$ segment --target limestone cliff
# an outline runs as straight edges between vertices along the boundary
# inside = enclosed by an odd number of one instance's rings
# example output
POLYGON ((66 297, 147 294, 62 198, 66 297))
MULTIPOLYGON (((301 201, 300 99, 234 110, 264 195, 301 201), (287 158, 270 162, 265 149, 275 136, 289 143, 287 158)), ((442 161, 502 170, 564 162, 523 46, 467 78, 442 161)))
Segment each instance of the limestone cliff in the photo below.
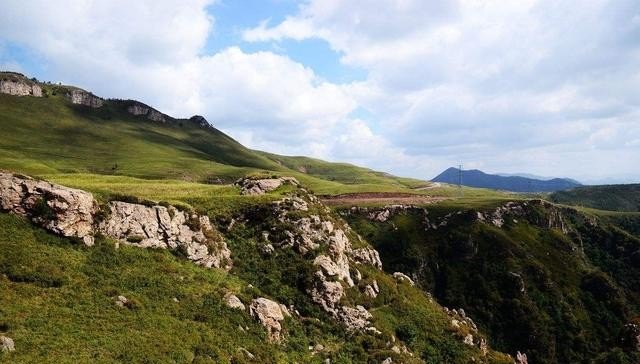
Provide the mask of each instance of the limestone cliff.
POLYGON ((0 93, 2 93, 17 96, 27 96, 42 97, 42 88, 35 82, 18 73, 8 72, 0 72, 0 93))

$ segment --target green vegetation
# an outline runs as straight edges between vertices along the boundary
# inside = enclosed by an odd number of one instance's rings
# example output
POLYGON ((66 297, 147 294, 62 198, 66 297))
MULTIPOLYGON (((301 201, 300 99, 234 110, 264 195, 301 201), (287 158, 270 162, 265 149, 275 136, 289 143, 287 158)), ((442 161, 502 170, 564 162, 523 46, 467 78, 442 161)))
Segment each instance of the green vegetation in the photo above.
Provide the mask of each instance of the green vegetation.
POLYGON ((76 173, 127 176, 148 179, 170 179, 213 184, 228 184, 247 174, 264 172, 272 174, 294 176, 318 193, 327 194, 368 191, 407 191, 426 182, 396 177, 349 165, 312 160, 314 165, 306 174, 293 166, 289 167, 284 161, 297 159, 249 150, 225 134, 213 128, 203 128, 186 119, 172 120, 166 123, 155 122, 126 113, 125 101, 108 100, 103 107, 96 109, 72 104, 64 98, 67 86, 41 85, 46 92, 46 97, 18 97, 0 94, 0 127, 7 136, 0 141, 0 168, 32 175, 47 175, 76 173))
POLYGON ((518 350, 527 353, 532 363, 589 363, 597 356, 604 358, 620 356, 620 363, 636 363, 640 358, 637 354, 617 349, 617 339, 623 325, 632 320, 640 307, 640 266, 638 262, 640 219, 629 218, 624 229, 612 223, 620 221, 563 210, 563 216, 571 230, 567 235, 558 230, 544 228, 550 212, 540 208, 532 209, 526 219, 508 220, 503 228, 475 221, 475 211, 495 210, 495 205, 469 207, 437 206, 427 207, 429 221, 436 222, 447 213, 464 211, 453 215, 447 225, 436 229, 426 229, 424 214, 416 211, 398 214, 385 223, 371 222, 362 213, 347 217, 352 227, 377 248, 387 272, 400 271, 418 276, 418 283, 441 303, 452 308, 462 307, 488 335, 490 343, 499 350, 512 353, 518 350))
POLYGON ((576 188, 566 191, 559 191, 552 194, 550 197, 553 202, 569 205, 589 207, 595 209, 615 211, 640 212, 640 184, 628 184, 626 185, 616 185, 588 186, 576 188))

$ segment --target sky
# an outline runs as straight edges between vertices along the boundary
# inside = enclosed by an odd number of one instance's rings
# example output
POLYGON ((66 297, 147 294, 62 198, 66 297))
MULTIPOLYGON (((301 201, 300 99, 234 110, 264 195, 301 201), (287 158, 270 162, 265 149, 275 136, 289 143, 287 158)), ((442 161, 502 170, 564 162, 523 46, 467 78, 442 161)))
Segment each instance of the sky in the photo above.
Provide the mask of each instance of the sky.
POLYGON ((4 0, 0 2, 0 69, 18 71, 38 79, 75 85, 107 98, 137 99, 175 117, 205 116, 213 125, 249 147, 287 155, 303 155, 352 163, 403 176, 430 179, 449 166, 460 165, 496 173, 522 173, 573 178, 585 183, 640 182, 640 2, 636 0, 457 0, 308 0, 142 0, 133 2, 121 0, 4 0))

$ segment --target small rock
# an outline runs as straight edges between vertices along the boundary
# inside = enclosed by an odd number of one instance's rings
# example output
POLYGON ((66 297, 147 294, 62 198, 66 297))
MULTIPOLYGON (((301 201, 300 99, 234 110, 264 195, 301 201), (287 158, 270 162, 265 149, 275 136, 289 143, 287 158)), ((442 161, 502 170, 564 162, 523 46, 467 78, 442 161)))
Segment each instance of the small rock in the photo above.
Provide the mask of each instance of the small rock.
POLYGON ((394 278, 399 281, 404 281, 408 282, 411 286, 414 286, 415 285, 413 280, 405 274, 400 272, 396 272, 392 274, 394 278))
POLYGON ((6 336, 0 336, 0 348, 2 352, 11 352, 15 351, 15 345, 13 339, 10 338, 6 336))
POLYGON ((472 346, 474 345, 473 336, 472 334, 467 334, 464 339, 463 342, 468 345, 472 346))
POLYGON ((519 364, 528 364, 528 362, 527 355, 518 351, 516 357, 516 363, 519 364))
POLYGON ((242 353, 245 357, 251 360, 255 359, 255 356, 250 352, 246 349, 242 347, 241 346, 238 350, 238 352, 242 353))
POLYGON ((262 246, 261 250, 264 255, 268 255, 272 254, 275 250, 272 244, 267 244, 262 246))
POLYGON ((324 346, 321 344, 316 344, 313 348, 314 351, 319 352, 323 351, 324 350, 324 346))
POLYGON ((381 364, 392 364, 393 362, 392 358, 391 357, 387 357, 381 364))
POLYGON ((234 309, 238 309, 243 311, 245 310, 245 306, 238 297, 232 294, 226 294, 224 298, 225 304, 229 307, 234 309))
POLYGON ((253 300, 250 308, 250 312, 252 316, 256 317, 267 330, 269 341, 274 342, 280 342, 281 338, 281 332, 282 328, 280 321, 284 321, 284 316, 282 312, 280 304, 271 300, 264 298, 258 298, 253 300))
POLYGON ((116 300, 115 304, 120 307, 122 308, 126 307, 125 306, 129 301, 125 296, 119 295, 116 300))

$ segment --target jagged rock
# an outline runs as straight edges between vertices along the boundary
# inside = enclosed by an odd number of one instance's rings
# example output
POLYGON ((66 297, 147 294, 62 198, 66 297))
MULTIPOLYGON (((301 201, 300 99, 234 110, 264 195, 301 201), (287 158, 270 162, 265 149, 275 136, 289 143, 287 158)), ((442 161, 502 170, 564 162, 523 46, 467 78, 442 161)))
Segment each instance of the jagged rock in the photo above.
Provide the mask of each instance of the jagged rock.
POLYGON ((13 340, 9 337, 2 335, 0 337, 0 348, 2 352, 11 352, 15 351, 15 344, 13 340))
POLYGON ((26 78, 24 75, 18 73, 8 72, 0 73, 0 93, 2 93, 17 96, 27 96, 42 97, 42 88, 35 82, 26 78))
POLYGON ((231 253, 222 238, 211 225, 208 217, 177 210, 173 207, 155 206, 148 206, 118 201, 109 202, 110 215, 99 225, 99 231, 124 243, 137 246, 170 249, 179 249, 183 251, 187 258, 202 266, 230 269, 232 263, 230 257, 231 253))
POLYGON ((414 281, 409 277, 405 274, 400 272, 395 272, 394 274, 393 272, 393 277, 397 280, 401 282, 404 281, 408 282, 411 286, 414 286, 414 281))
POLYGON ((94 108, 99 108, 104 105, 104 101, 101 97, 96 96, 91 93, 81 89, 72 89, 65 95, 73 104, 77 104, 86 106, 94 108))
POLYGON ((497 227, 501 227, 505 224, 505 220, 508 216, 515 222, 519 221, 516 219, 530 217, 532 208, 541 207, 545 209, 545 220, 540 220, 536 217, 532 217, 527 220, 531 223, 543 228, 556 229, 561 230, 564 234, 568 234, 570 230, 563 217, 562 209, 548 202, 541 200, 530 200, 525 202, 517 201, 510 201, 490 212, 476 212, 475 217, 478 221, 492 224, 497 227))
POLYGON ((351 258, 357 263, 371 265, 379 269, 382 269, 382 263, 380 259, 379 254, 375 249, 369 248, 361 248, 359 249, 353 249, 350 254, 351 258))
POLYGON ((166 122, 168 117, 164 114, 153 108, 147 105, 137 101, 133 101, 127 108, 127 112, 134 115, 139 116, 144 116, 148 119, 154 121, 162 122, 166 122))
POLYGON ((393 362, 392 358, 391 357, 387 357, 386 359, 381 362, 381 364, 392 364, 393 362))
POLYGON ((316 279, 312 287, 309 291, 312 301, 322 306, 325 311, 336 314, 336 306, 344 294, 344 288, 340 282, 328 281, 323 278, 316 279))
POLYGON ((238 297, 232 294, 226 294, 224 298, 225 304, 229 307, 234 309, 238 309, 243 311, 245 310, 245 306, 238 297))
POLYGON ((260 179, 244 178, 239 180, 234 183, 241 188, 241 194, 246 195, 261 195, 274 190, 284 184, 291 184, 295 186, 299 185, 298 181, 292 177, 280 177, 278 178, 268 178, 260 179))
POLYGON ((250 306, 250 312, 251 316, 256 317, 267 330, 269 340, 272 342, 280 342, 281 338, 281 332, 282 328, 280 321, 284 321, 284 315, 279 304, 271 300, 264 298, 258 298, 253 300, 250 306))
POLYGON ((486 339, 482 338, 479 343, 479 348, 484 357, 485 356, 488 354, 488 345, 486 339))
POLYGON ((518 351, 516 355, 516 364, 528 364, 528 362, 527 355, 518 351))
POLYGON ((370 220, 375 221, 382 222, 386 222, 388 219, 390 215, 390 211, 387 209, 383 209, 385 210, 378 211, 374 211, 368 214, 367 216, 370 220))
POLYGON ((369 320, 373 317, 362 305, 357 305, 355 308, 344 306, 339 310, 338 316, 339 320, 343 323, 348 331, 361 331, 367 328, 370 324, 369 320))
POLYGON ((261 250, 263 254, 268 255, 272 254, 275 250, 275 249, 272 244, 266 244, 262 246, 261 250))
POLYGON ((81 238, 86 245, 93 245, 94 241, 93 233, 94 216, 98 208, 97 204, 90 193, 22 176, 0 172, 0 209, 30 218, 35 223, 50 231, 63 236, 81 238))

